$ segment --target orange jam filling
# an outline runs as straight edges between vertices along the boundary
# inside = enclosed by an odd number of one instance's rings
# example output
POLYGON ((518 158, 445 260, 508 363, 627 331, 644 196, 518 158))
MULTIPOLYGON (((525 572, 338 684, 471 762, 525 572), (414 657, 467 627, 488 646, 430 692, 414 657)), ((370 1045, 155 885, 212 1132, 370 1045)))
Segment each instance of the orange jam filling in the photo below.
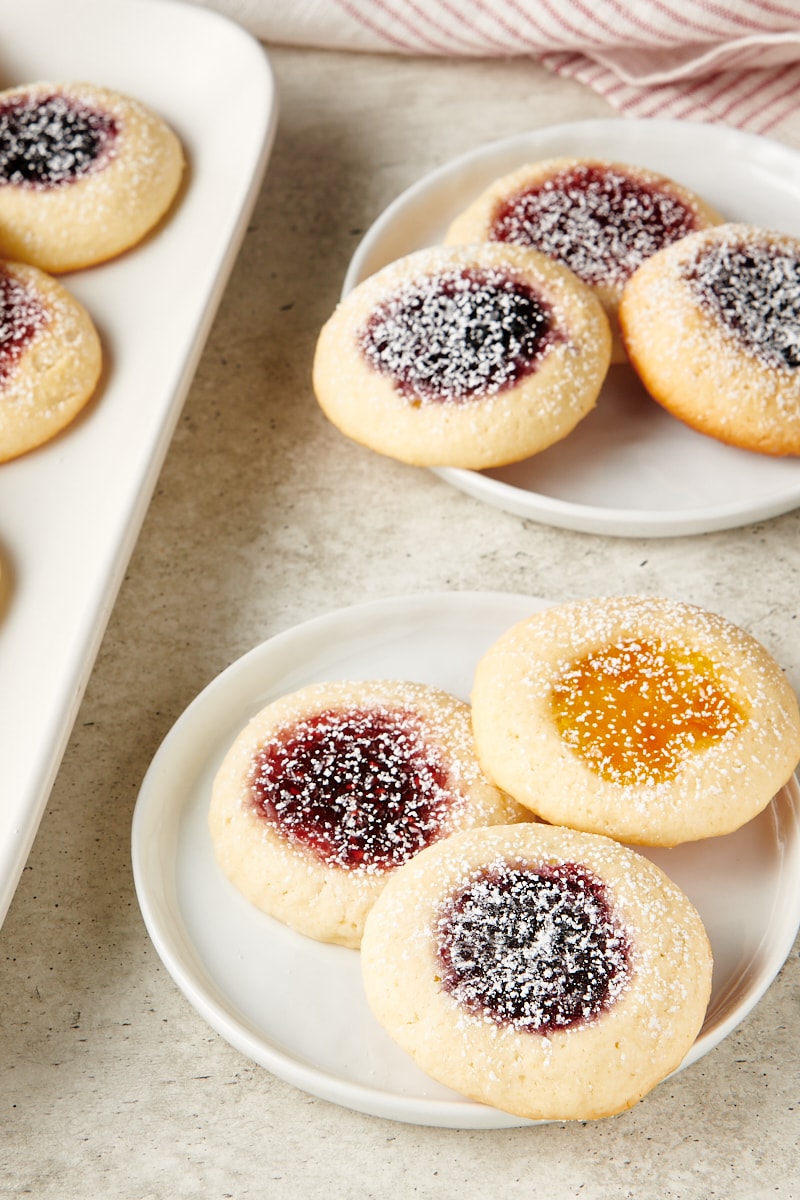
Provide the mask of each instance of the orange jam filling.
POLYGON ((703 750, 736 731, 745 723, 745 712, 717 679, 712 662, 707 656, 653 639, 623 641, 600 649, 571 664, 558 679, 551 692, 552 714, 562 738, 602 779, 626 785, 672 779, 687 756, 703 750))

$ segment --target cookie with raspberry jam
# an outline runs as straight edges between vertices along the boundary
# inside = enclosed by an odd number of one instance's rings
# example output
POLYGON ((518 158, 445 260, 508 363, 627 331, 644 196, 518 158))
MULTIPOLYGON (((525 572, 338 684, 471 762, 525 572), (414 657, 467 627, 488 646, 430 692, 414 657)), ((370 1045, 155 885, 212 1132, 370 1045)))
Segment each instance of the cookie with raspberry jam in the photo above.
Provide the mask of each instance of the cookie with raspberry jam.
POLYGON ((644 856, 608 838, 530 822, 512 827, 479 829, 459 834, 422 852, 393 876, 367 919, 360 955, 365 989, 372 1012, 394 1040, 435 1080, 476 1101, 533 1120, 591 1120, 628 1109, 683 1062, 702 1026, 711 991, 712 955, 702 919, 682 891, 644 856))
POLYGON ((61 283, 33 266, 0 261, 0 462, 12 459, 48 441, 68 425, 86 405, 96 389, 102 366, 101 342, 89 313, 61 283))
POLYGON ((773 455, 800 455, 800 238, 733 222, 692 236, 654 256, 637 271, 625 287, 619 315, 629 358, 648 391, 667 411, 691 427, 722 442, 748 450, 773 455))
POLYGON ((300 932, 318 940, 358 947, 367 913, 392 873, 425 847, 459 830, 479 825, 530 819, 529 814, 486 780, 475 757, 468 704, 431 686, 405 681, 342 681, 311 685, 268 705, 247 724, 225 757, 214 782, 209 815, 210 829, 217 861, 234 885, 257 907, 300 932))
POLYGON ((587 599, 549 608, 513 626, 492 645, 477 666, 472 693, 473 724, 479 758, 489 777, 544 820, 642 845, 671 845, 731 832, 758 814, 788 780, 800 759, 800 714, 794 693, 776 661, 754 637, 717 614, 670 599, 640 596, 587 599))
POLYGON ((133 98, 89 83, 40 82, 0 91, 0 255, 28 263, 55 274, 100 263, 135 245, 154 227, 172 205, 182 178, 185 160, 179 138, 160 116, 133 98))
POLYGON ((617 309, 625 282, 643 261, 655 252, 691 232, 722 222, 722 217, 697 194, 660 173, 629 164, 596 159, 564 157, 526 164, 492 183, 451 225, 445 239, 450 244, 488 241, 533 247, 569 267, 600 298, 611 324, 614 340, 612 362, 625 362, 625 354, 619 335, 617 309))
POLYGON ((317 398, 328 418, 350 438, 381 453, 415 465, 481 469, 527 458, 566 436, 595 405, 610 359, 610 330, 601 306, 574 274, 544 256, 519 247, 484 244, 470 247, 434 247, 403 257, 363 281, 340 304, 320 333, 312 377, 317 398))

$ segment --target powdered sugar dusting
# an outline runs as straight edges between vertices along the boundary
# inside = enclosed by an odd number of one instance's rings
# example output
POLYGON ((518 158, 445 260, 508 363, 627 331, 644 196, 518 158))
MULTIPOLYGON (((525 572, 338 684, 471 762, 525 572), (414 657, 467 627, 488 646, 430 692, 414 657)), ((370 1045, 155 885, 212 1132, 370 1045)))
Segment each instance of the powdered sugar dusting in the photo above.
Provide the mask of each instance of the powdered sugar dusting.
POLYGON ((717 679, 711 659, 686 646, 667 645, 655 637, 616 641, 570 664, 552 686, 552 711, 564 743, 586 760, 604 779, 627 785, 675 777, 684 758, 732 735, 744 724, 744 712, 717 679))
POLYGON ((442 1083, 478 1101, 536 1119, 587 1119, 626 1109, 679 1064, 700 1029, 711 990, 712 952, 698 911, 656 864, 615 840, 547 824, 525 823, 454 834, 409 863, 390 881, 369 915, 362 944, 362 966, 368 1003, 386 1029, 422 1068, 442 1083))
POLYGON ((291 842, 304 847, 328 865, 359 871, 382 872, 397 867, 442 835, 446 823, 462 800, 451 782, 448 762, 426 728, 424 719, 412 709, 382 705, 369 707, 343 706, 310 715, 284 726, 261 747, 252 764, 250 783, 252 802, 256 810, 291 842))
POLYGON ((626 934, 611 912, 602 881, 577 863, 543 864, 534 867, 501 861, 478 871, 442 907, 434 932, 445 988, 470 1014, 516 1030, 548 1034, 592 1022, 615 1002, 625 989, 628 979, 630 948, 626 934))
POLYGON ((399 391, 416 403, 457 403, 501 392, 516 385, 523 376, 530 374, 557 337, 553 315, 545 301, 527 284, 498 268, 469 268, 448 270, 408 283, 386 299, 359 332, 359 345, 368 363, 376 370, 393 378, 399 391))
MULTIPOLYGON (((755 779, 779 775, 780 763, 787 762, 786 773, 774 786, 781 786, 798 760, 789 761, 798 742, 798 705, 778 665, 756 639, 718 615, 699 607, 659 597, 621 596, 583 600, 551 609, 509 631, 508 650, 516 658, 521 684, 533 710, 550 714, 553 687, 583 656, 595 649, 642 637, 655 637, 678 652, 706 656, 712 665, 715 685, 722 688, 743 720, 731 719, 722 737, 693 751, 684 745, 675 776, 648 768, 646 760, 630 786, 624 786, 624 806, 632 821, 640 817, 648 823, 671 818, 679 811, 697 805, 711 809, 719 798, 718 812, 725 811, 740 792, 750 806, 759 792, 755 779), (680 796, 675 793, 680 779, 680 796)), ((550 736, 545 721, 533 741, 544 746, 550 736)))
POLYGON ((754 237, 747 240, 715 241, 702 248, 684 267, 682 275, 689 283, 700 304, 714 315, 739 342, 768 366, 793 370, 800 367, 800 260, 796 245, 754 237))
POLYGON ((621 286, 650 255, 698 228, 697 212, 666 186, 659 187, 617 167, 585 163, 566 168, 537 185, 529 187, 508 198, 494 214, 490 232, 492 240, 530 246, 567 265, 587 284, 621 286))
POLYGON ((109 114, 89 107, 68 96, 53 93, 46 95, 17 95, 0 104, 0 184, 28 187, 39 190, 62 186, 101 168, 114 155, 114 145, 118 132, 116 120, 109 114))
POLYGON ((0 385, 7 378, 22 355, 47 322, 47 314, 39 297, 18 278, 0 267, 0 385))

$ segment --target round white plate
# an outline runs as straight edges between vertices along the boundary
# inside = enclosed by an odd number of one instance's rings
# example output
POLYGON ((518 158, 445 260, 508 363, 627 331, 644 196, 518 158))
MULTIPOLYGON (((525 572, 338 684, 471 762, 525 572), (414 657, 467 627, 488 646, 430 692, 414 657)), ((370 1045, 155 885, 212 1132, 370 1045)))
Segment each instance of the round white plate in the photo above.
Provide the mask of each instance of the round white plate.
MULTIPOLYGON (((563 528, 619 536, 674 536, 730 528, 783 513, 800 505, 800 460, 771 458, 727 447, 684 426, 652 401, 628 366, 612 367, 596 408, 564 441, 521 463, 481 472, 451 468, 437 469, 436 474, 464 492, 512 513, 563 528)), ((359 244, 346 275, 343 293, 392 260, 442 240, 450 221, 495 179, 529 161, 563 155, 604 157, 656 169, 700 193, 729 220, 741 221, 800 235, 800 153, 770 140, 719 125, 619 118, 557 125, 490 144, 450 162, 409 188, 384 211, 359 244)))
MULTIPOLYGON (((362 991, 358 951, 313 942, 259 912, 240 896, 216 865, 206 823, 211 784, 222 757, 241 727, 266 703, 309 682, 340 678, 410 678, 437 685, 468 699, 476 660, 505 629, 546 604, 533 597, 494 593, 440 593, 389 599, 341 610, 300 625, 262 644, 229 667, 196 698, 166 737, 143 782, 133 819, 132 845, 135 882, 144 920, 158 953, 180 989, 210 1026, 255 1062, 307 1092, 358 1111, 407 1122, 457 1128, 502 1128, 530 1123, 462 1098, 423 1075, 373 1020, 362 991)), ((772 981, 790 951, 800 920, 800 792, 793 780, 761 815, 736 834, 651 855, 691 897, 705 921, 715 958, 713 991, 705 1025, 684 1066, 706 1054, 744 1018, 772 981)))

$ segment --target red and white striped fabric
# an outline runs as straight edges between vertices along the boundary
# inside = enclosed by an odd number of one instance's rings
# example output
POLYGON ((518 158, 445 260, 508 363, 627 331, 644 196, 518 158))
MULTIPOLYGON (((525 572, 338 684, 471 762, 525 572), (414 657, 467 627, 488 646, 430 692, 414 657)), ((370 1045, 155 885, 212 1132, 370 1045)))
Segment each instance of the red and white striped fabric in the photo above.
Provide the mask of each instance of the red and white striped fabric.
POLYGON ((416 55, 489 57, 532 56, 559 74, 581 81, 600 93, 622 114, 720 121, 762 133, 774 130, 800 106, 800 0, 194 0, 228 14, 265 42, 416 55))

